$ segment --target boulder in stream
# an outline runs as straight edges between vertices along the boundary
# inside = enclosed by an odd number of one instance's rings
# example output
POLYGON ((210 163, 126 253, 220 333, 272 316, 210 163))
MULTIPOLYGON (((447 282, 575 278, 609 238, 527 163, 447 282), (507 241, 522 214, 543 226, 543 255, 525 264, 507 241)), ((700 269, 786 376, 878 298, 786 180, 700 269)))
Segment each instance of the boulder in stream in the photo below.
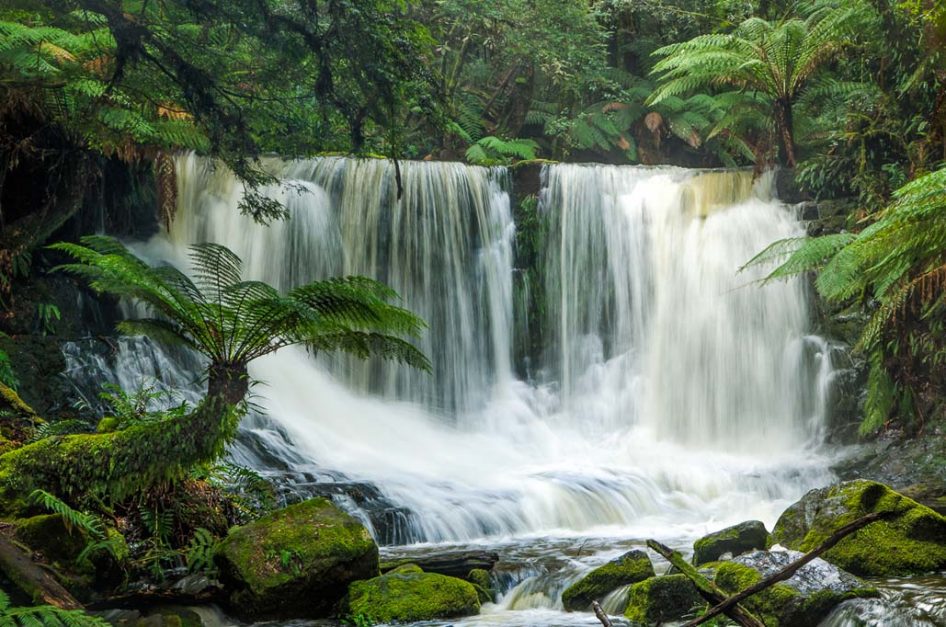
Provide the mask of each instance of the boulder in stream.
POLYGON ((581 611, 589 609, 593 600, 600 601, 609 593, 623 586, 640 582, 655 576, 654 568, 646 552, 639 550, 633 550, 595 569, 564 590, 562 597, 563 606, 568 611, 581 611))
MULTIPOLYGON (((849 599, 879 596, 878 592, 859 578, 817 557, 801 568, 790 578, 746 599, 742 605, 758 617, 769 627, 808 627, 819 624, 838 604, 849 599)), ((755 551, 718 564, 715 568, 715 584, 728 594, 735 594, 780 570, 804 554, 793 551, 755 551)))
POLYGON ((630 587, 625 615, 632 623, 643 625, 657 625, 690 617, 700 608, 705 606, 705 602, 694 585, 685 575, 677 574, 649 578, 630 587))
POLYGON ((734 557, 750 551, 766 548, 769 535, 762 521, 747 521, 707 535, 697 540, 694 544, 693 564, 698 566, 702 564, 719 560, 724 554, 729 553, 734 557))
POLYGON ((872 523, 845 538, 823 555, 824 559, 854 574, 865 576, 890 576, 928 572, 946 568, 946 518, 930 509, 880 483, 864 480, 854 480, 810 491, 781 515, 773 530, 773 540, 789 549, 808 551, 816 547, 841 527, 871 512, 893 512, 892 518, 872 523))
POLYGON ((358 521, 323 498, 314 498, 275 512, 247 525, 233 528, 222 543, 216 557, 222 581, 231 592, 230 603, 238 614, 248 617, 321 617, 330 615, 338 601, 343 597, 351 582, 376 576, 379 572, 378 548, 366 530, 358 521))
POLYGON ((348 595, 344 601, 342 613, 356 624, 366 622, 370 624, 398 622, 403 623, 460 617, 477 614, 480 608, 480 601, 474 585, 461 579, 435 573, 425 573, 417 565, 409 564, 395 569, 384 575, 363 581, 356 581, 349 586, 348 595))

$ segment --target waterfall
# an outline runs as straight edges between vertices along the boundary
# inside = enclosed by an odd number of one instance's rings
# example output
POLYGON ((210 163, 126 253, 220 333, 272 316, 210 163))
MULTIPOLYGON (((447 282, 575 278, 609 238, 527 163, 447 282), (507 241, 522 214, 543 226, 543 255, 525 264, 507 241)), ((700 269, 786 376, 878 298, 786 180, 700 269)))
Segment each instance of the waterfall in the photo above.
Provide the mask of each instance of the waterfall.
MULTIPOLYGON (((682 537, 752 517, 770 521, 802 492, 831 479, 817 446, 832 369, 825 344, 809 333, 805 286, 798 280, 759 287, 760 268, 739 273, 740 266, 771 241, 804 232, 792 211, 771 198, 766 178, 754 182, 750 173, 583 165, 547 165, 538 209, 546 228, 539 286, 516 294, 510 180, 506 171, 452 163, 402 162, 403 196, 397 197, 394 166, 387 161, 334 158, 266 163, 282 182, 264 191, 285 203, 291 218, 264 228, 238 212, 242 186, 226 169, 191 155, 177 158, 178 206, 172 229, 134 247, 142 256, 186 266, 188 244, 209 240, 227 245, 244 259, 248 276, 283 287, 338 274, 363 274, 389 283, 430 326, 418 346, 432 358, 432 376, 388 364, 311 356, 290 348, 250 364, 261 414, 246 424, 233 455, 261 470, 291 476, 300 490, 353 481, 370 484, 404 529, 377 535, 386 543, 470 541, 528 536, 682 537), (512 358, 513 335, 529 312, 523 307, 539 307, 543 350, 534 380, 517 378, 512 358)), ((140 362, 166 379, 174 359, 125 360, 126 368, 140 362)), ((179 361, 181 384, 194 380, 193 366, 179 361)), ((370 522, 359 503, 339 498, 343 505, 370 522)))
POLYGON ((769 176, 754 184, 750 172, 704 172, 671 168, 652 169, 590 165, 560 165, 549 168, 542 205, 551 223, 545 271, 551 346, 546 362, 552 380, 560 382, 563 403, 589 428, 608 433, 632 421, 646 426, 659 438, 690 445, 731 450, 785 450, 816 437, 824 418, 824 391, 816 386, 817 377, 827 375, 809 362, 828 358, 820 339, 807 335, 808 307, 804 283, 799 279, 759 287, 766 268, 739 269, 770 242, 805 235, 803 227, 792 213, 771 198, 769 176))

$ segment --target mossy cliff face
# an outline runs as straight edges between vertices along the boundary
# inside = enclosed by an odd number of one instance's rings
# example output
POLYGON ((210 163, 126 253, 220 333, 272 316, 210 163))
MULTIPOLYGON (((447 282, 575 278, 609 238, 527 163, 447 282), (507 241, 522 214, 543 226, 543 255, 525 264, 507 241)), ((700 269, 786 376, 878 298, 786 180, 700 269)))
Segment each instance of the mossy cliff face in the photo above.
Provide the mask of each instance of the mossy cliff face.
POLYGON ((691 615, 699 608, 705 606, 704 601, 691 581, 681 574, 649 578, 630 587, 625 617, 634 623, 645 625, 656 625, 685 618, 691 615))
POLYGON ((747 521, 704 536, 694 543, 694 552, 693 561, 694 565, 699 565, 717 560, 726 553, 736 556, 755 549, 765 549, 769 535, 763 523, 759 521, 747 521))
MULTIPOLYGON (((816 559, 803 567, 789 579, 774 585, 744 601, 744 606, 763 621, 767 627, 808 627, 819 624, 837 605, 848 599, 877 596, 877 591, 858 578, 820 559, 816 559)), ((795 552, 778 552, 756 551, 729 561, 715 564, 715 584, 727 593, 734 594, 743 590, 783 568, 802 554, 795 552)))
POLYGON ((774 541, 790 549, 808 551, 816 547, 841 527, 871 512, 892 512, 892 518, 872 523, 841 541, 822 556, 828 561, 854 574, 865 576, 888 576, 921 573, 946 568, 946 518, 879 483, 863 480, 856 480, 812 491, 786 510, 777 522, 772 535, 774 541))
POLYGON ((593 570, 568 588, 562 594, 562 600, 564 607, 567 611, 580 611, 588 609, 594 600, 600 601, 609 593, 623 586, 640 582, 655 576, 655 572, 648 556, 643 550, 633 550, 610 562, 593 570))
POLYGON ((316 498, 280 510, 245 526, 232 529, 221 545, 216 558, 222 580, 228 588, 233 590, 230 600, 234 610, 244 617, 321 617, 330 615, 351 582, 376 576, 379 572, 378 548, 364 527, 355 519, 337 508, 326 499, 316 498))
POLYGON ((364 581, 357 581, 350 585, 343 612, 353 620, 372 624, 398 622, 402 623, 458 617, 477 614, 481 605, 475 587, 470 583, 457 578, 431 573, 425 573, 415 565, 406 565, 398 568, 387 574, 364 581))

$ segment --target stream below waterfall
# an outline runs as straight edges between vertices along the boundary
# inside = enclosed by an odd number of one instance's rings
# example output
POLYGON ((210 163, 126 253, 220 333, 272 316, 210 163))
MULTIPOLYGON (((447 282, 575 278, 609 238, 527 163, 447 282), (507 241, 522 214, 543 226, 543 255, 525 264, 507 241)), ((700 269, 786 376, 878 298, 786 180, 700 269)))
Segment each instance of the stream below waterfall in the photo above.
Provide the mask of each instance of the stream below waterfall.
MULTIPOLYGON (((566 164, 545 166, 535 210, 541 224, 531 268, 521 267, 508 171, 452 163, 402 162, 404 193, 398 201, 392 165, 386 161, 331 158, 268 164, 287 184, 268 191, 287 205, 291 219, 264 228, 238 212, 242 188, 230 173, 194 156, 177 157, 178 209, 170 230, 132 246, 145 257, 187 267, 187 245, 207 240, 227 245, 244 259, 246 275, 284 288, 333 275, 362 274, 387 282, 430 327, 418 345, 434 363, 430 376, 395 366, 286 349, 251 364, 256 410, 245 421, 230 457, 275 481, 285 499, 325 494, 363 521, 382 547, 382 560, 451 549, 483 548, 498 552, 496 603, 484 605, 481 615, 435 625, 598 625, 594 615, 561 611, 560 592, 584 572, 653 537, 689 553, 694 538, 746 519, 762 519, 770 529, 781 512, 808 490, 832 482, 831 463, 842 453, 823 446, 840 347, 812 332, 807 286, 801 279, 759 286, 765 268, 739 269, 769 243, 806 232, 796 214, 772 197, 768 176, 754 180, 751 173, 566 164)), ((196 402, 201 364, 192 356, 166 352, 142 339, 121 339, 112 355, 85 341, 66 346, 69 377, 90 401, 104 380, 132 389, 152 379, 196 402)), ((844 603, 824 625, 946 625, 946 579, 931 577, 880 582, 883 599, 844 603)), ((611 614, 622 614, 620 597, 604 602, 611 614)))

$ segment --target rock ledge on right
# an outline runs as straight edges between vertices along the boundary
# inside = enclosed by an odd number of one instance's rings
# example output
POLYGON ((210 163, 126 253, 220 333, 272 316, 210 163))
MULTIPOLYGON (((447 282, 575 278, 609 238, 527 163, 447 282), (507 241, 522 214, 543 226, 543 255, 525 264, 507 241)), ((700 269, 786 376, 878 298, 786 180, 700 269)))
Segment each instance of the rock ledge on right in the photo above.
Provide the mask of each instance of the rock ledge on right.
POLYGON ((872 523, 847 537, 823 555, 825 560, 859 576, 894 576, 928 572, 946 568, 946 518, 883 484, 865 480, 854 480, 811 491, 782 514, 772 532, 772 541, 790 549, 806 552, 816 547, 844 525, 872 512, 892 512, 892 518, 872 523))

